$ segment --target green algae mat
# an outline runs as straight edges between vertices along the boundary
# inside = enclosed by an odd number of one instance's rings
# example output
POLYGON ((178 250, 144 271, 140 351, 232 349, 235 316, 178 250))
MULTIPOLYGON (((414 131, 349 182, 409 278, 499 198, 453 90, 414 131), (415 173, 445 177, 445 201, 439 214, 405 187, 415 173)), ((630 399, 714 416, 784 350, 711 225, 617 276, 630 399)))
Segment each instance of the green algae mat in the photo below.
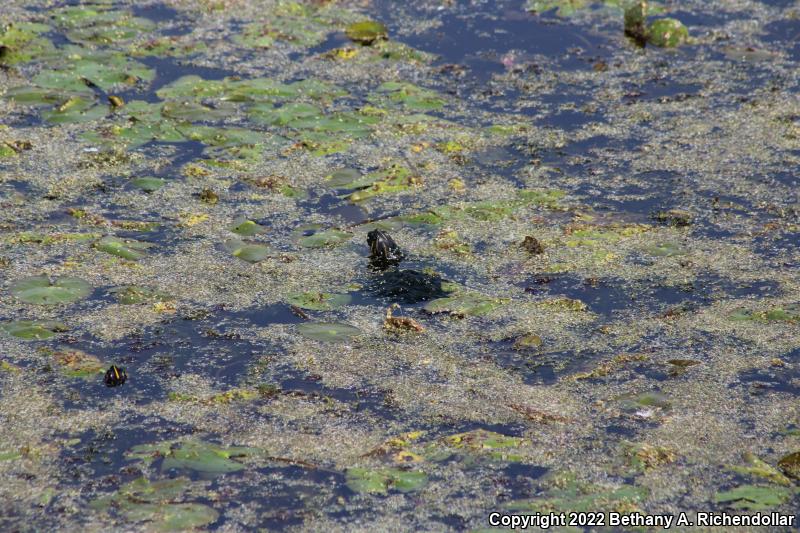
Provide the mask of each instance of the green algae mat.
POLYGON ((606 0, 392 1, 184 0, 5 1, 0 12, 0 528, 4 531, 503 531, 524 525, 558 531, 683 531, 786 531, 796 528, 800 491, 800 39, 798 3, 780 0, 645 2, 606 0))

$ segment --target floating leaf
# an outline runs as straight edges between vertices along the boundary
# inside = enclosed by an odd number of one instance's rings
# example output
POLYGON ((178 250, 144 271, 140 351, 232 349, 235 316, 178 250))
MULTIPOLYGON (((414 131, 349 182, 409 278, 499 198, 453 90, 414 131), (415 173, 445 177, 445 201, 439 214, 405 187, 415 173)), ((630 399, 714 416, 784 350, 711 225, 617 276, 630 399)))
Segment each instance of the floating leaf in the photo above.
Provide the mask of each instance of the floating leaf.
POLYGON ((186 441, 173 448, 166 454, 161 468, 165 471, 173 468, 180 469, 187 469, 209 474, 222 474, 241 470, 245 468, 243 464, 232 459, 250 456, 260 451, 254 448, 234 447, 223 447, 199 441, 186 441))
POLYGON ((205 526, 217 520, 220 515, 212 508, 198 503, 177 503, 176 500, 180 499, 189 489, 190 481, 184 477, 151 482, 144 478, 138 478, 124 485, 115 493, 92 501, 89 506, 94 509, 103 510, 117 509, 128 520, 134 522, 147 521, 147 530, 160 531, 181 531, 205 526))
POLYGON ((441 440, 447 445, 456 448, 463 448, 475 451, 508 448, 513 448, 521 446, 527 441, 523 438, 508 436, 494 432, 480 429, 464 433, 461 433, 445 437, 441 440))
MULTIPOLYGON (((787 486, 791 486, 792 482, 778 470, 748 451, 743 457, 748 466, 728 465, 727 468, 738 473, 752 475, 764 478, 776 483, 787 486)), ((780 461, 777 466, 782 467, 780 461)), ((800 454, 796 454, 799 460, 800 454)))
POLYGON ((106 236, 99 240, 95 245, 98 250, 132 261, 137 261, 147 256, 145 251, 154 246, 152 243, 143 242, 132 239, 124 239, 113 236, 106 236))
POLYGON ((437 110, 442 108, 446 103, 444 99, 440 97, 438 93, 432 90, 423 88, 407 82, 396 82, 385 82, 378 87, 377 92, 370 100, 379 103, 387 99, 388 103, 392 103, 400 105, 412 110, 437 110))
POLYGON ((339 230, 331 229, 329 230, 319 231, 307 236, 301 237, 298 241, 298 245, 309 248, 319 248, 336 246, 345 242, 352 238, 352 234, 339 230))
POLYGON ((392 468, 382 469, 353 468, 346 471, 346 485, 355 492, 385 494, 391 489, 403 492, 409 492, 417 490, 427 484, 428 478, 424 472, 420 471, 404 470, 392 468))
POLYGON ((664 242, 662 243, 658 243, 650 246, 645 250, 651 255, 661 257, 669 257, 686 254, 686 250, 679 244, 668 242, 664 242))
POLYGON ((362 333, 360 329, 345 323, 303 323, 298 325, 298 332, 303 336, 310 339, 325 342, 345 342, 362 333))
POLYGON ((327 186, 328 185, 335 188, 348 188, 347 185, 354 182, 361 180, 362 175, 357 169, 349 168, 342 168, 333 172, 325 178, 327 186))
POLYGON ((12 284, 9 290, 12 295, 23 302, 36 304, 49 305, 74 302, 87 297, 91 291, 91 286, 81 279, 69 277, 60 277, 51 279, 47 276, 36 276, 22 279, 12 284))
POLYGON ((244 217, 238 217, 229 229, 233 232, 243 236, 251 236, 263 233, 267 231, 265 227, 253 221, 249 220, 244 217))
POLYGON ((353 41, 363 45, 369 45, 380 39, 386 39, 388 36, 388 30, 382 23, 374 21, 368 20, 366 21, 356 22, 351 24, 346 28, 345 32, 348 38, 353 41))
POLYGON ((166 182, 164 179, 155 177, 139 177, 141 178, 136 178, 130 181, 132 184, 146 192, 153 192, 161 188, 166 182))
POLYGON ((659 47, 675 47, 684 43, 688 40, 689 36, 687 28, 678 20, 671 18, 665 18, 654 21, 649 27, 647 34, 647 42, 659 47))
POLYGON ((287 299, 287 303, 301 308, 310 310, 327 311, 345 305, 350 302, 351 298, 349 294, 318 293, 320 292, 306 292, 302 293, 297 293, 290 295, 287 299))
POLYGON ((52 321, 43 321, 20 320, 4 324, 0 328, 8 334, 17 338, 28 340, 45 340, 53 337, 58 332, 62 332, 67 331, 67 327, 63 323, 52 321))
POLYGON ((714 502, 726 504, 731 508, 751 511, 755 511, 767 509, 780 505, 788 501, 796 491, 795 489, 775 486, 766 486, 744 485, 728 491, 717 493, 714 498, 714 502))
POLYGON ((464 291, 442 298, 434 299, 424 306, 424 310, 430 313, 448 313, 451 315, 459 317, 484 315, 507 303, 510 300, 501 298, 494 298, 475 292, 464 291))
POLYGON ((0 33, 0 65, 13 65, 31 60, 52 52, 54 48, 51 42, 40 35, 50 30, 50 26, 34 23, 15 23, 5 26, 0 33))
POLYGON ((261 244, 251 243, 244 241, 232 239, 225 242, 224 247, 230 251, 232 255, 244 261, 251 263, 257 263, 269 257, 270 249, 266 246, 261 244))
POLYGON ((63 350, 53 354, 54 362, 60 366, 65 374, 70 377, 89 379, 93 378, 105 372, 105 364, 96 357, 79 350, 63 350))

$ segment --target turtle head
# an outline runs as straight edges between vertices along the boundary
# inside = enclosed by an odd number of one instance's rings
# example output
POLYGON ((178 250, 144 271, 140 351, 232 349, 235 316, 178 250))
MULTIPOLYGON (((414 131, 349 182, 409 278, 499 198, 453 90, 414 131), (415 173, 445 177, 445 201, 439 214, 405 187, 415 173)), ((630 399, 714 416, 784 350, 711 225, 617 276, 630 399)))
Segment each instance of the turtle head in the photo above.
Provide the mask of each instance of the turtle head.
POLYGON ((384 269, 391 265, 395 265, 402 261, 404 257, 402 252, 399 247, 390 235, 382 230, 376 229, 369 232, 367 236, 367 243, 370 249, 370 261, 372 266, 378 269, 384 269))

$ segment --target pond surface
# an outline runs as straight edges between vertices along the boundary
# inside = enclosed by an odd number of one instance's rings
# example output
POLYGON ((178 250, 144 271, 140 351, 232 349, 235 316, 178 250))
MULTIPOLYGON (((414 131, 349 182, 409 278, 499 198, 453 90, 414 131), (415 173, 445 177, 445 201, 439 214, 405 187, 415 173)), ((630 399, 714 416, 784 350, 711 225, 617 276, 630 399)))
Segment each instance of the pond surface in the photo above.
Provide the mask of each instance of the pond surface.
POLYGON ((0 13, 0 527, 4 530, 88 530, 491 531, 489 513, 602 512, 669 514, 776 512, 795 517, 800 500, 800 97, 800 8, 791 1, 649 3, 642 47, 624 35, 622 3, 615 0, 361 1, 212 0, 55 2, 10 0, 0 13), (377 266, 366 238, 375 228, 389 233, 402 251, 402 262, 377 266), (655 47, 658 21, 669 17, 688 30, 677 46, 655 47), (125 374, 123 384, 106 386, 106 373, 125 374))

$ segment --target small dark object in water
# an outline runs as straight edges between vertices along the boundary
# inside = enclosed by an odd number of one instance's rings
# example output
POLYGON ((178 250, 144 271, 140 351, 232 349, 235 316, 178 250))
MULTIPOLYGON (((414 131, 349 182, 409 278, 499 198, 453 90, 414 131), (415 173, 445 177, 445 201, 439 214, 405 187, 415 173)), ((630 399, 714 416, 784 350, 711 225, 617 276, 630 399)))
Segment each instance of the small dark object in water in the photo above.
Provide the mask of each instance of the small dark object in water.
POLYGON ((529 253, 533 255, 538 255, 544 253, 545 250, 544 247, 540 241, 534 237, 530 236, 526 236, 521 244, 522 247, 529 253))
POLYGON ((412 270, 397 270, 393 269, 381 274, 370 286, 371 292, 382 297, 391 298, 395 301, 407 304, 411 304, 443 297, 447 294, 441 287, 442 279, 438 276, 412 270))
POLYGON ((104 381, 107 387, 113 387, 121 385, 126 381, 127 377, 125 370, 114 365, 112 365, 105 374, 104 381))
POLYGON ((652 218, 659 223, 675 227, 685 227, 690 226, 693 222, 693 218, 690 212, 678 209, 672 209, 665 211, 661 211, 653 214, 652 218))
POLYGON ((367 242, 370 248, 370 261, 372 266, 377 269, 383 270, 390 266, 400 263, 405 257, 399 247, 389 234, 382 230, 376 229, 369 232, 367 236, 367 242))

